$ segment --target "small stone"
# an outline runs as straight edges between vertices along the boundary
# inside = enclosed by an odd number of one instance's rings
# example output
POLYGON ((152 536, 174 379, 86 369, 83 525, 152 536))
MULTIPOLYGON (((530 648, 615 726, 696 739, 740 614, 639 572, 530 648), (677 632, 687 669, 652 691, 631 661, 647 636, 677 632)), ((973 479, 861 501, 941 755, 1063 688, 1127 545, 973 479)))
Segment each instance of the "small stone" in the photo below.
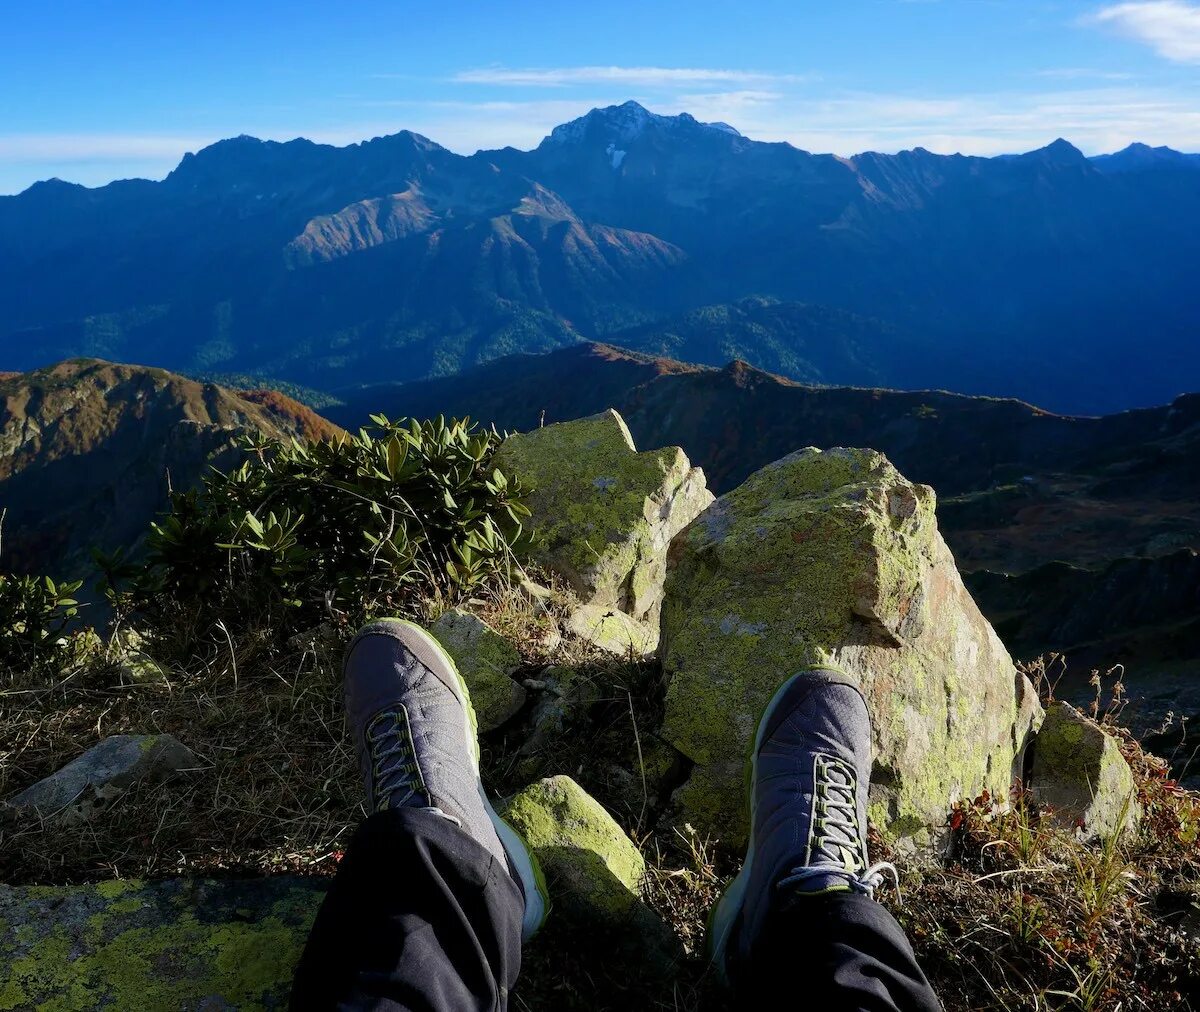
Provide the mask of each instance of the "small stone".
POLYGON ((574 608, 565 624, 569 632, 607 652, 622 656, 646 657, 654 654, 658 641, 658 633, 656 628, 633 618, 621 611, 596 605, 586 604, 574 608))
POLYGON ((521 664, 520 656, 512 645, 480 618, 462 609, 454 609, 443 614, 431 628, 433 634, 452 657, 469 691, 481 733, 495 729, 511 718, 523 706, 526 696, 525 689, 511 677, 521 664))
POLYGON ((1056 823, 1086 842, 1106 839, 1136 829, 1141 813, 1132 772, 1116 741, 1096 723, 1065 702, 1056 702, 1049 706, 1035 741, 1031 785, 1033 795, 1041 810, 1047 811, 1056 823))
POLYGON ((149 650, 149 641, 141 632, 129 626, 121 626, 112 637, 111 647, 116 659, 117 668, 124 682, 136 684, 143 684, 164 681, 169 678, 169 670, 154 659, 149 650))
POLYGON ((548 666, 541 674, 540 680, 542 694, 533 710, 531 718, 532 732, 520 750, 520 755, 532 755, 556 737, 561 736, 570 724, 580 718, 597 699, 599 694, 594 682, 573 668, 561 666, 548 666))
POLYGON ((339 635, 336 627, 330 622, 323 622, 313 627, 294 634, 287 639, 287 644, 290 649, 298 651, 319 650, 326 650, 339 646, 339 635))
POLYGON ((548 879, 552 903, 573 914, 610 922, 629 918, 641 904, 640 891, 645 872, 645 859, 607 811, 568 776, 556 776, 531 784, 506 801, 499 812, 531 847, 548 879))
POLYGON ((62 819, 66 821, 87 821, 97 816, 114 800, 136 783, 160 781, 172 772, 199 768, 203 765, 196 755, 169 734, 153 735, 119 735, 106 738, 53 774, 28 788, 6 802, 10 808, 27 812, 41 819, 62 819))
POLYGON ((149 654, 142 652, 131 652, 118 660, 118 670, 123 680, 135 684, 144 684, 169 680, 169 670, 152 658, 149 654))

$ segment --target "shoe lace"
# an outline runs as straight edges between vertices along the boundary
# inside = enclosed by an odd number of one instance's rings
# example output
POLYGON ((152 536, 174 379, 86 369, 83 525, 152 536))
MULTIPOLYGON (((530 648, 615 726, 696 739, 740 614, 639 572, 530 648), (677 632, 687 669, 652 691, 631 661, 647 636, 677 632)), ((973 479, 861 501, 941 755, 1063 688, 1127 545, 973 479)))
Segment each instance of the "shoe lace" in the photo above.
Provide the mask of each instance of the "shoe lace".
POLYGON ((397 709, 381 711, 368 724, 365 735, 371 762, 373 794, 376 799, 375 811, 383 811, 393 807, 405 807, 419 794, 428 797, 418 762, 417 764, 406 707, 401 706, 397 709))
POLYGON ((858 783, 854 770, 842 760, 818 753, 814 758, 814 805, 806 863, 791 870, 778 884, 781 888, 832 875, 844 878, 852 890, 870 896, 889 876, 899 890, 898 874, 894 864, 880 861, 868 867, 864 836, 859 822, 857 801, 858 783))

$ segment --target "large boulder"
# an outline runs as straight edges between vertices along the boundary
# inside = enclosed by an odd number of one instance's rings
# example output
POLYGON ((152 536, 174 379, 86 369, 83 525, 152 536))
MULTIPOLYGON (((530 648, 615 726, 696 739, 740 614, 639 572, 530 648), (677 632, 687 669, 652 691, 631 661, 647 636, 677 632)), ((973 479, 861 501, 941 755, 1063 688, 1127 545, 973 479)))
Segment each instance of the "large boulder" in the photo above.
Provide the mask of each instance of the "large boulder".
POLYGON ((933 490, 906 481, 882 454, 870 450, 809 448, 768 465, 713 505, 677 537, 671 549, 660 649, 669 686, 662 735, 696 764, 676 798, 695 827, 737 845, 747 833, 745 770, 759 717, 778 686, 797 671, 816 664, 838 666, 860 681, 872 715, 875 762, 870 793, 870 818, 885 837, 909 847, 929 844, 954 801, 988 791, 1005 799, 1027 737, 1041 715, 1036 695, 964 588, 952 557, 936 528, 933 490))
POLYGON ((535 854, 548 880, 552 902, 575 914, 601 922, 611 923, 628 919, 638 906, 646 862, 639 851, 607 811, 568 776, 555 776, 537 782, 520 791, 502 805, 499 813, 517 830, 535 854))
POLYGON ((9 800, 7 806, 45 820, 85 821, 96 817, 113 801, 136 783, 158 781, 176 771, 202 768, 204 764, 185 746, 170 734, 151 735, 117 735, 106 738, 53 774, 34 784, 9 800))
POLYGON ((525 689, 511 677, 522 662, 516 648, 478 617, 462 609, 454 609, 443 614, 432 626, 431 631, 453 659, 470 693, 480 732, 487 732, 501 725, 521 709, 526 697, 525 689))
POLYGON ((76 886, 0 887, 0 1009, 286 1009, 293 971, 322 898, 325 884, 312 880, 276 877, 213 882, 182 880, 152 882, 112 881, 76 886))
POLYGON ((677 446, 639 453, 620 414, 610 410, 594 416, 549 426, 507 438, 493 459, 496 467, 534 486, 527 503, 533 513, 529 525, 540 534, 532 553, 535 560, 568 580, 584 605, 592 606, 597 615, 616 610, 647 626, 648 635, 624 636, 638 648, 647 637, 653 650, 665 572, 666 551, 673 537, 713 500, 702 473, 677 446))
POLYGON ((1034 745, 1031 784, 1034 799, 1045 813, 1062 828, 1086 841, 1111 838, 1135 828, 1140 818, 1140 808, 1132 772, 1116 741, 1096 723, 1065 702, 1057 702, 1049 706, 1034 745))

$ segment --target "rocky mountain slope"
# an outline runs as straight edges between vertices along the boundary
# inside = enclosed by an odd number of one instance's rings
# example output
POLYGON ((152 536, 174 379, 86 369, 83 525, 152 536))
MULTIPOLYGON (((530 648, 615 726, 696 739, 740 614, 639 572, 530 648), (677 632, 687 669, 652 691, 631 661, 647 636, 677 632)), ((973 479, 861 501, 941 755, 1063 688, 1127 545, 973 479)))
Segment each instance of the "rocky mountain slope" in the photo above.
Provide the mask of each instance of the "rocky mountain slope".
MULTIPOLYGON (((797 669, 834 663, 858 681, 871 712, 870 857, 895 865, 876 897, 895 913, 948 1012, 1006 1012, 1082 991, 1093 1009, 1187 1007, 1200 993, 1195 957, 1200 798, 1167 778, 1167 767, 1101 713, 1094 719, 1045 694, 1014 663, 964 587, 936 524, 933 495, 872 449, 804 449, 773 461, 715 500, 680 447, 636 447, 620 414, 609 411, 474 445, 453 481, 489 480, 490 498, 439 497, 455 522, 507 514, 516 488, 535 539, 505 541, 526 567, 515 581, 503 569, 456 595, 432 567, 400 564, 387 603, 430 629, 480 704, 481 788, 533 852, 552 904, 544 927, 524 948, 513 1005, 559 1012, 675 1007, 720 1012, 736 1007, 708 960, 704 917, 741 862, 749 814, 744 803, 747 757, 760 711, 797 669), (583 613, 650 634, 641 642, 610 638, 610 624, 575 621, 583 613)), ((252 575, 235 549, 216 583, 163 582, 128 615, 119 634, 61 654, 72 671, 0 671, 34 687, 0 710, 0 917, 0 1008, 101 1008, 282 1007, 326 880, 352 852, 351 829, 363 818, 361 776, 342 712, 339 658, 370 602, 329 578, 318 610, 271 607, 296 589, 289 566, 270 567, 278 583, 254 581, 255 609, 212 591, 235 588, 252 575), (131 633, 151 672, 127 673, 131 633)), ((358 509, 363 494, 445 482, 444 458, 415 431, 410 448, 434 451, 427 469, 399 450, 398 429, 318 449, 373 462, 330 489, 335 502, 358 509)), ((303 494, 271 453, 248 467, 272 504, 294 506, 303 494)), ((376 559, 379 543, 352 538, 335 555, 350 566, 376 559)), ((310 524, 291 547, 328 560, 326 530, 310 524)), ((176 513, 183 530, 200 537, 212 529, 176 513)))
POLYGON ((562 125, 531 152, 508 148, 462 157, 408 131, 339 149, 298 139, 284 144, 237 137, 188 155, 164 181, 127 180, 92 190, 51 179, 0 201, 0 364, 23 369, 81 353, 181 369, 265 373, 313 387, 444 374, 509 352, 545 350, 634 329, 634 346, 710 359, 703 349, 739 332, 734 352, 761 366, 834 383, 865 382, 1015 395, 1062 410, 1109 410, 1164 401, 1200 383, 1193 337, 1200 310, 1190 268, 1200 253, 1200 188, 1195 159, 1156 149, 1135 148, 1093 161, 1064 141, 1015 157, 985 159, 912 151, 841 158, 748 139, 726 125, 656 115, 627 102, 562 125), (746 328, 744 299, 754 296, 818 307, 798 329, 783 310, 746 328))
POLYGON ((166 506, 168 488, 185 489, 193 485, 210 465, 227 466, 236 459, 238 436, 326 438, 338 430, 307 408, 271 390, 239 394, 212 384, 201 384, 161 370, 78 359, 26 374, 10 375, 0 381, 0 507, 3 511, 3 552, 0 561, 5 571, 47 573, 59 579, 81 575, 90 567, 90 548, 132 547, 146 533, 150 521, 166 506))

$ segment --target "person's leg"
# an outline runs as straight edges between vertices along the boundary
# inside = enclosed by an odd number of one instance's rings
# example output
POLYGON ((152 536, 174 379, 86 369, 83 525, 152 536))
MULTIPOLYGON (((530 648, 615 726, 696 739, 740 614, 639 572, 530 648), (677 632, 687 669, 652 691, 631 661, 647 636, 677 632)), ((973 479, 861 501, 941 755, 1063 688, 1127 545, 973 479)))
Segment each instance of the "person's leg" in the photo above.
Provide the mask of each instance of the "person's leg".
POLYGON ((348 848, 313 927, 295 977, 291 1006, 296 1009, 385 1008, 440 1010, 502 1009, 519 970, 523 896, 507 867, 462 830, 436 813, 398 809, 374 814, 360 826, 348 848))
POLYGON ((819 670, 799 673, 779 688, 759 723, 751 761, 751 827, 746 859, 741 870, 714 911, 709 932, 710 953, 717 968, 745 998, 794 992, 812 1006, 847 1012, 938 1012, 940 1005, 895 920, 872 897, 889 865, 869 866, 866 843, 866 794, 871 766, 869 714, 855 682, 839 671, 819 670))
POLYGON ((518 837, 493 811, 480 784, 475 722, 467 691, 451 660, 433 637, 410 623, 390 619, 367 626, 348 648, 344 667, 347 716, 359 756, 370 815, 355 834, 317 918, 296 972, 291 1004, 294 1009, 369 1008, 436 1010, 504 1009, 519 967, 521 941, 538 929, 547 909, 544 885, 532 857, 518 837))
POLYGON ((837 1010, 841 1012, 940 1012, 940 1005, 899 925, 885 908, 867 895, 853 891, 824 896, 799 898, 769 913, 741 978, 741 988, 751 1008, 768 1007, 768 999, 796 988, 800 966, 807 1008, 837 1010))

